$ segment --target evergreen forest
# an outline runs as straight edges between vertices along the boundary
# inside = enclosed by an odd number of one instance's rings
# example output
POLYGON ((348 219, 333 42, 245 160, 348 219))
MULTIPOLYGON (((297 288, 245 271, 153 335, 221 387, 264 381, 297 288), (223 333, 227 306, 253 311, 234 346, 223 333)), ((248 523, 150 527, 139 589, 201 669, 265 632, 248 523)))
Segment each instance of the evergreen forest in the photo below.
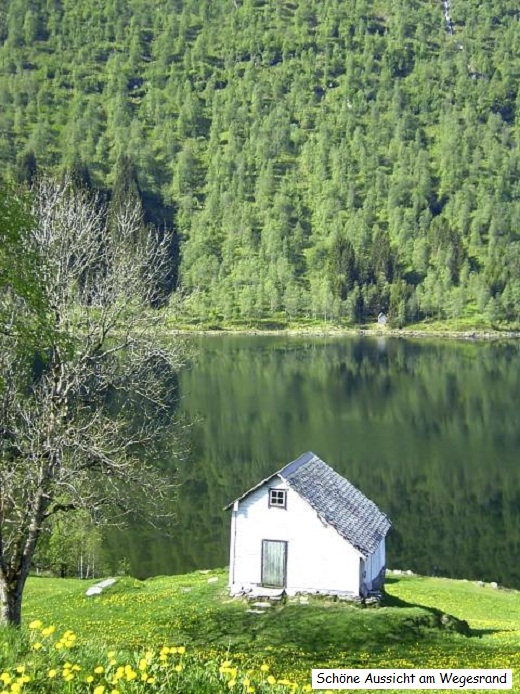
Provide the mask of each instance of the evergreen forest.
POLYGON ((518 323, 520 314, 520 10, 514 0, 422 0, 86 0, 3 0, 0 9, 0 158, 4 175, 29 186, 39 171, 68 172, 74 184, 103 192, 113 209, 128 199, 143 207, 145 235, 152 224, 175 232, 171 252, 170 302, 189 319, 210 322, 330 320, 354 323, 373 321, 384 310, 396 326, 423 320, 483 320, 492 325, 518 323))

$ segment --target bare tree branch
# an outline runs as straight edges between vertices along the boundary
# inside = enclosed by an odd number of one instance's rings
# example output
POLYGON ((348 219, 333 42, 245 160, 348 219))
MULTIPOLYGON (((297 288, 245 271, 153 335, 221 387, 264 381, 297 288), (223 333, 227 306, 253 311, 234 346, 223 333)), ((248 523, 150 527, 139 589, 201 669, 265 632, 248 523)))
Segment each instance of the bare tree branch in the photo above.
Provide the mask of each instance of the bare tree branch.
POLYGON ((44 523, 54 513, 85 509, 93 512, 103 508, 106 515, 117 519, 139 509, 154 523, 163 515, 161 503, 175 493, 174 459, 178 453, 175 432, 180 426, 172 423, 173 401, 172 384, 184 358, 180 344, 160 344, 154 331, 159 316, 153 308, 158 300, 162 279, 169 270, 169 239, 152 231, 136 245, 142 225, 141 211, 129 205, 120 208, 113 233, 109 233, 107 209, 99 198, 89 199, 85 193, 73 190, 67 181, 57 183, 45 178, 37 183, 34 193, 32 244, 40 259, 42 280, 53 338, 34 364, 20 361, 16 337, 0 333, 0 366, 5 384, 0 394, 0 598, 3 621, 19 623, 21 616, 21 599, 30 564, 44 523), (165 472, 156 463, 159 447, 168 437, 173 467, 165 472))

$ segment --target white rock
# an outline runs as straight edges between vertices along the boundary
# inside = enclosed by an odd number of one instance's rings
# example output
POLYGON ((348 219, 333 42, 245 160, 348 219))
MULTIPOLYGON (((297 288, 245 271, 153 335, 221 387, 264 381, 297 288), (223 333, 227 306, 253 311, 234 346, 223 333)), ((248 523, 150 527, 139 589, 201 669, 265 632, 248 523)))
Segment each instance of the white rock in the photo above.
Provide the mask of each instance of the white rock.
POLYGON ((210 583, 215 583, 219 581, 218 577, 210 577, 207 582, 210 583))
POLYGON ((271 604, 267 602, 257 602, 253 603, 252 607, 256 608, 265 609, 267 608, 268 610, 271 606, 271 604))
POLYGON ((86 594, 87 596, 98 595, 102 593, 103 589, 108 587, 112 585, 117 582, 117 578, 108 578, 101 581, 87 589, 86 594))
POLYGON ((491 582, 489 583, 491 584, 489 584, 491 588, 496 589, 498 588, 498 586, 497 582, 493 582, 495 581, 491 582))
POLYGON ((98 595, 102 593, 103 592, 103 588, 96 585, 97 586, 91 586, 85 593, 86 596, 98 595))
POLYGON ((254 598, 281 597, 284 591, 281 589, 270 588, 258 586, 251 589, 249 594, 254 598))
POLYGON ((256 609, 250 609, 246 611, 246 612, 250 614, 264 614, 266 613, 262 610, 256 609))

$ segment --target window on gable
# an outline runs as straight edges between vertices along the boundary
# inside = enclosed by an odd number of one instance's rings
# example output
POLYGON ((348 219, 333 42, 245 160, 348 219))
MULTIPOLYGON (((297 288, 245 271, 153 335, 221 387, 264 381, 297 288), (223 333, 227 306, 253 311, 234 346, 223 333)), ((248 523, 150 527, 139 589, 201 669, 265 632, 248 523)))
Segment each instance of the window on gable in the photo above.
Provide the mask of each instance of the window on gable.
POLYGON ((286 508, 287 491, 278 489, 269 489, 269 506, 271 507, 286 508))

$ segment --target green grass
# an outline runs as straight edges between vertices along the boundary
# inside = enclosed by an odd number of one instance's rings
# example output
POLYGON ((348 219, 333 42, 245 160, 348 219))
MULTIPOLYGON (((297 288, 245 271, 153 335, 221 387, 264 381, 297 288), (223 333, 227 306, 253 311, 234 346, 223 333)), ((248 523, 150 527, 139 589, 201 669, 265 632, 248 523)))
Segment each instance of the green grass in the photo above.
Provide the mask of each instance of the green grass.
MULTIPOLYGON (((137 673, 139 659, 147 652, 154 653, 149 667, 157 681, 145 691, 229 691, 228 681, 246 676, 256 680, 256 691, 293 691, 295 687, 268 684, 262 664, 278 678, 286 677, 302 686, 310 681, 311 667, 513 667, 520 670, 520 596, 517 592, 480 587, 470 582, 434 578, 389 576, 384 606, 367 609, 321 597, 310 598, 308 604, 300 604, 299 598, 274 606, 265 615, 247 614, 248 603, 228 597, 224 570, 139 581, 126 577, 98 597, 84 596, 89 583, 71 579, 30 578, 24 608, 25 625, 35 619, 56 627, 56 633, 46 637, 25 627, 18 636, 4 630, 3 647, 0 651, 0 667, 11 673, 16 665, 25 664, 28 672, 38 673, 21 691, 95 692, 94 685, 109 687, 108 673, 88 685, 82 673, 92 672, 100 662, 113 678, 116 667, 129 662, 137 673), (186 656, 168 656, 171 667, 169 672, 159 660, 160 649, 164 646, 186 646, 186 656), (79 663, 82 669, 72 682, 64 682, 63 663, 79 663), (68 628, 77 636, 70 648, 56 650, 55 643, 68 628), (42 677, 57 662, 61 678, 42 684, 42 677), (224 660, 232 660, 231 673, 218 670, 224 660), (458 632, 464 625, 456 620, 465 620, 469 626, 469 636, 458 632), (111 666, 106 662, 109 650, 117 653, 111 666), (181 674, 172 668, 182 663, 182 682, 178 681, 181 674), (43 644, 34 651, 34 642, 43 644), (445 613, 458 619, 446 619, 445 613)), ((137 680, 107 692, 141 692, 137 680)), ((246 694, 248 687, 239 681, 234 691, 246 694)))

